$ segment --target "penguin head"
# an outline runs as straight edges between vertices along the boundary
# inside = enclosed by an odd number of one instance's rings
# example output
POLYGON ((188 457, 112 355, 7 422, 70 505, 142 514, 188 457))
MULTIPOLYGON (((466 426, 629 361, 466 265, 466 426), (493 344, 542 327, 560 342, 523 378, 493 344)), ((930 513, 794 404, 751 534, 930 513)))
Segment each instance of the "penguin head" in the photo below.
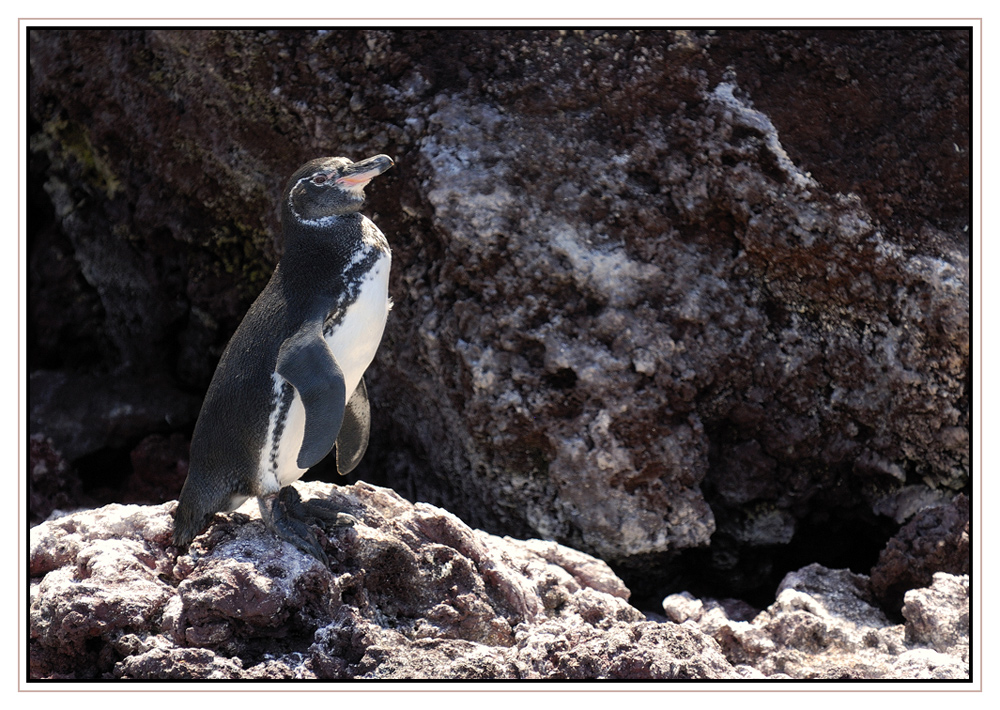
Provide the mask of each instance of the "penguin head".
POLYGON ((304 224, 321 224, 325 219, 357 212, 364 202, 364 188, 370 180, 392 167, 394 162, 387 155, 379 155, 355 163, 344 157, 319 158, 306 163, 293 174, 286 189, 286 198, 283 205, 283 217, 304 224))

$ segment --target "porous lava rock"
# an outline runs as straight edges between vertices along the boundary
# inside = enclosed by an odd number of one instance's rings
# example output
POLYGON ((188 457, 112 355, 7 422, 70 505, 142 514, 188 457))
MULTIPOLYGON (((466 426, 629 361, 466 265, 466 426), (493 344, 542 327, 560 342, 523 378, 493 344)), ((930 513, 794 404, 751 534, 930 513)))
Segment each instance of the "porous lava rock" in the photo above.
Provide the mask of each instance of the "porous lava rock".
POLYGON ((969 577, 937 573, 929 587, 907 591, 903 624, 893 624, 873 601, 868 577, 845 570, 833 570, 814 564, 787 575, 778 588, 776 602, 750 620, 731 618, 724 605, 711 599, 702 600, 685 593, 668 596, 662 604, 668 618, 686 627, 701 630, 718 641, 730 663, 749 666, 770 678, 819 679, 933 679, 946 680, 969 679, 969 577))
POLYGON ((871 589, 883 608, 898 613, 902 606, 905 594, 910 590, 929 586, 937 572, 945 572, 954 575, 969 575, 971 565, 969 499, 960 493, 949 504, 923 509, 914 515, 889 542, 880 555, 878 563, 871 569, 871 589))
POLYGON ((736 669, 726 661, 714 640, 696 630, 648 620, 627 602, 628 590, 604 562, 550 541, 502 539, 470 528, 451 514, 429 505, 409 503, 389 490, 362 483, 339 489, 323 483, 296 484, 304 496, 326 495, 359 520, 353 528, 337 528, 325 540, 333 571, 266 531, 255 512, 222 515, 183 552, 171 547, 173 503, 156 506, 112 505, 51 520, 31 529, 30 677, 83 679, 402 678, 589 678, 704 679, 760 677, 749 668, 736 669))
POLYGON ((304 498, 324 496, 359 520, 353 528, 316 529, 331 561, 331 570, 265 530, 253 503, 233 513, 218 515, 186 551, 171 547, 174 502, 157 506, 113 505, 52 519, 32 529, 30 556, 30 678, 179 680, 214 679, 844 679, 960 679, 969 677, 969 577, 937 573, 929 587, 908 591, 902 612, 906 623, 894 624, 873 604, 867 576, 812 565, 785 576, 774 604, 759 613, 738 600, 700 599, 684 592, 663 600, 664 618, 642 613, 628 604, 629 591, 605 562, 550 541, 503 539, 469 527, 452 514, 424 503, 412 504, 390 490, 361 483, 341 488, 317 482, 294 484, 304 498))
POLYGON ((969 122, 970 34, 965 30, 448 30, 246 30, 30 29, 29 359, 33 362, 32 432, 50 437, 70 460, 95 446, 131 452, 150 434, 189 436, 196 408, 223 347, 282 253, 275 209, 284 181, 299 164, 318 155, 392 155, 398 166, 370 188, 367 212, 387 235, 395 254, 390 292, 396 304, 368 380, 375 430, 359 476, 440 506, 491 532, 551 539, 603 557, 649 593, 674 583, 681 552, 712 548, 686 571, 716 579, 723 597, 775 586, 774 550, 835 547, 828 556, 854 555, 853 568, 869 570, 882 545, 928 493, 967 490, 969 470, 969 122), (109 410, 92 418, 46 405, 47 392, 84 392, 95 383, 109 410), (135 383, 160 382, 159 396, 135 399, 135 383), (136 408, 144 418, 115 419, 119 405, 136 408), (117 393, 107 382, 133 383, 117 393))

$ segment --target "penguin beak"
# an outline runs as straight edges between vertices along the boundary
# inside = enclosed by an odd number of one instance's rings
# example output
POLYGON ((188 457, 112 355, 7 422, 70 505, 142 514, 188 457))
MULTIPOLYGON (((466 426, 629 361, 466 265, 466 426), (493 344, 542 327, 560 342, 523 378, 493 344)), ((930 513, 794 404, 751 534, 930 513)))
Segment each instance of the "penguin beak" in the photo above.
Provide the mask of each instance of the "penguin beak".
POLYGON ((394 162, 386 155, 378 155, 352 164, 344 169, 344 174, 335 182, 350 188, 363 187, 373 178, 381 174, 393 166, 394 162))

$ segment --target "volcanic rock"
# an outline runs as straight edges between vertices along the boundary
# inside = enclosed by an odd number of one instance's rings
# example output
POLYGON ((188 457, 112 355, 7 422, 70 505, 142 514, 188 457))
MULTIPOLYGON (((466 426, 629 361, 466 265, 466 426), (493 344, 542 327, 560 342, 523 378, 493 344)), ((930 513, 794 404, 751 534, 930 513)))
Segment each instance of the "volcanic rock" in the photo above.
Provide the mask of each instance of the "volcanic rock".
POLYGON ((357 475, 448 510, 488 532, 554 540, 610 561, 644 598, 661 598, 682 573, 720 586, 718 597, 769 594, 784 573, 777 550, 867 570, 900 523, 970 487, 969 248, 971 39, 967 30, 557 30, 210 30, 42 28, 29 31, 30 200, 28 260, 31 431, 51 438, 70 464, 102 451, 131 452, 150 435, 187 436, 217 359, 281 254, 275 205, 286 178, 300 163, 320 155, 392 155, 398 166, 370 191, 367 212, 387 235, 395 254, 390 292, 396 304, 368 379, 374 422, 371 445, 357 475))
POLYGON ((325 543, 333 571, 266 531, 256 512, 221 515, 184 553, 171 546, 173 503, 150 507, 113 505, 58 518, 33 528, 31 549, 30 674, 32 678, 179 679, 244 678, 737 678, 757 675, 750 669, 736 669, 725 660, 714 640, 698 631, 650 621, 627 603, 629 591, 602 561, 551 542, 500 538, 472 529, 447 512, 426 504, 411 504, 389 490, 362 483, 343 488, 313 483, 295 485, 303 494, 328 496, 360 521, 354 528, 337 528, 325 543))

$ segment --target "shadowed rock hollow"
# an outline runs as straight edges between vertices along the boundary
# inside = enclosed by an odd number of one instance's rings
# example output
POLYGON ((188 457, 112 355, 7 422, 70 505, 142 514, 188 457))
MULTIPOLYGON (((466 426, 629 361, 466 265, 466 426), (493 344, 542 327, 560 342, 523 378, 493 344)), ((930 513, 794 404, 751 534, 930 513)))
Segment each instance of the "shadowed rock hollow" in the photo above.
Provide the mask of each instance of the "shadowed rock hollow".
MULTIPOLYGON (((65 487, 31 500, 36 520, 66 503, 68 487, 81 485, 91 501, 158 502, 176 497, 186 471, 185 445, 206 386, 226 342, 280 257, 275 202, 289 173, 318 155, 392 155, 398 166, 370 189, 367 210, 393 245, 393 311, 368 380, 374 419, 372 445, 357 475, 447 510, 492 533, 551 539, 601 557, 622 574, 645 609, 670 591, 744 597, 765 606, 785 572, 815 562, 867 573, 895 530, 920 510, 950 505, 969 476, 969 34, 963 30, 604 31, 250 30, 235 31, 30 31, 29 395, 31 431, 40 438, 32 470, 57 472, 65 487)), ((961 560, 923 565, 919 581, 890 559, 882 568, 878 592, 895 615, 906 592, 938 570, 962 575, 961 560)), ((967 518, 941 535, 968 535, 967 518)))

